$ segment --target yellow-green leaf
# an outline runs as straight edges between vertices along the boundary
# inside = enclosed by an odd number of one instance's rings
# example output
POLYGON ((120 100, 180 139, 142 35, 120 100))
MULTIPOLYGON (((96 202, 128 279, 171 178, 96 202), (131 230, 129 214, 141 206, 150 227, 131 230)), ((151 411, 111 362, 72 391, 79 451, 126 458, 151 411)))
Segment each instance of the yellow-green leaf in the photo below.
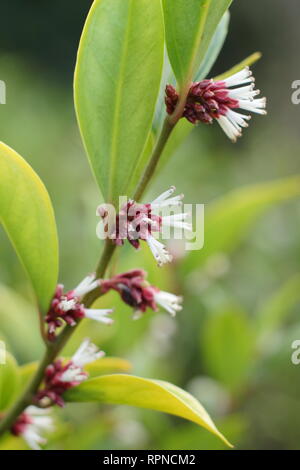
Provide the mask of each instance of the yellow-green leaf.
POLYGON ((16 362, 12 355, 7 352, 5 364, 0 364, 0 411, 5 410, 13 401, 15 397, 18 390, 19 379, 17 363, 16 362))
POLYGON ((58 275, 58 244, 55 220, 53 210, 49 196, 45 187, 37 175, 25 160, 13 150, 3 143, 0 143, 0 172, 1 176, 0 191, 0 220, 29 276, 41 309, 46 311, 55 288, 58 275))
POLYGON ((178 416, 191 421, 205 428, 217 436, 230 446, 229 442, 226 439, 217 429, 209 415, 203 407, 193 396, 179 388, 169 383, 163 381, 146 379, 129 375, 118 374, 114 375, 107 375, 89 380, 70 390, 65 395, 66 401, 81 402, 97 402, 128 405, 150 409, 167 413, 178 416))
POLYGON ((130 362, 124 359, 115 357, 105 357, 100 359, 99 359, 88 364, 83 368, 89 373, 89 377, 91 378, 106 374, 111 374, 117 372, 125 372, 123 373, 129 372, 133 368, 130 362))

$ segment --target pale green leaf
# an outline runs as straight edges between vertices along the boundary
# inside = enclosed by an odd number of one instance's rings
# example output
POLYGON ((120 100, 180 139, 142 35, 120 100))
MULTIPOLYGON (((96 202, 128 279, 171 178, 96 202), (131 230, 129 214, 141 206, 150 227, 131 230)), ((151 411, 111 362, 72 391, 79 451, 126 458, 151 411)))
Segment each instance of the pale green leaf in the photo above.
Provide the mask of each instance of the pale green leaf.
POLYGON ((0 143, 0 172, 1 176, 0 193, 0 220, 29 276, 36 294, 40 308, 45 311, 48 307, 51 298, 55 289, 58 275, 58 244, 55 220, 53 210, 49 196, 42 182, 33 170, 20 155, 3 143, 0 143))
POLYGON ((208 414, 200 403, 188 393, 169 383, 158 380, 151 380, 128 375, 119 374, 121 375, 108 375, 92 379, 85 382, 69 391, 65 395, 66 401, 85 402, 96 402, 128 405, 150 409, 167 413, 181 417, 196 423, 216 435, 225 442, 230 445, 223 435, 219 432, 208 414))
MULTIPOLYGON (((91 9, 84 28, 79 48, 75 74, 75 105, 79 124, 84 143, 95 175, 106 202, 116 202, 119 195, 127 195, 129 181, 142 153, 150 131, 160 84, 163 63, 164 43, 163 17, 160 0, 96 0, 91 9)), ((136 174, 134 178, 138 179, 140 175, 136 174)))
POLYGON ((12 355, 6 352, 6 360, 5 364, 0 364, 0 411, 2 411, 9 407, 9 406, 13 401, 18 391, 19 378, 18 373, 18 367, 16 362, 12 355))
POLYGON ((210 71, 218 57, 227 36, 230 17, 228 10, 224 15, 219 24, 212 39, 205 56, 197 72, 195 77, 195 81, 200 81, 207 77, 210 71))
POLYGON ((194 77, 199 67, 205 56, 212 38, 221 19, 231 4, 231 0, 163 0, 163 4, 165 20, 166 40, 169 57, 174 72, 180 87, 186 86, 194 77))

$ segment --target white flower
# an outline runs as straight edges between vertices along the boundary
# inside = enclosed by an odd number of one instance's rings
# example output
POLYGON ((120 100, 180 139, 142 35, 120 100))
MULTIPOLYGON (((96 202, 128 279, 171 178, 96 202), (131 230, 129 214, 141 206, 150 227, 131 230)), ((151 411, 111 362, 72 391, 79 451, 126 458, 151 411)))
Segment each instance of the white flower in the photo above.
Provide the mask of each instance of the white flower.
POLYGON ((96 277, 94 273, 93 273, 84 278, 81 282, 73 291, 74 296, 78 298, 80 298, 100 286, 99 281, 100 280, 96 280, 96 277))
POLYGON ((159 266, 163 266, 162 265, 172 261, 172 255, 169 254, 166 248, 163 243, 162 243, 156 239, 151 235, 149 235, 146 241, 151 251, 159 266))
MULTIPOLYGON (((155 210, 166 208, 182 206, 183 194, 171 197, 176 190, 175 186, 171 186, 168 190, 163 193, 150 203, 152 212, 155 213, 155 210)), ((146 240, 159 266, 172 261, 173 257, 168 252, 165 246, 150 234, 149 235, 146 240)), ((186 220, 189 215, 188 213, 178 213, 170 215, 161 215, 161 227, 171 227, 188 231, 192 230, 191 224, 187 223, 186 220)))
POLYGON ((82 368, 75 365, 71 363, 67 370, 63 372, 63 373, 60 378, 60 381, 63 382, 67 383, 72 382, 77 382, 79 383, 85 381, 87 378, 87 373, 82 370, 82 368))
POLYGON ((53 421, 49 413, 50 413, 49 409, 41 409, 34 406, 30 406, 26 408, 24 413, 28 416, 31 422, 27 424, 24 431, 22 432, 22 436, 27 443, 30 448, 34 450, 39 450, 42 448, 40 446, 47 442, 45 438, 41 435, 45 432, 50 432, 54 430, 53 421))
MULTIPOLYGON (((58 309, 62 310, 65 314, 72 311, 79 314, 79 317, 84 315, 84 317, 101 322, 107 325, 111 325, 113 322, 113 320, 107 316, 114 311, 111 309, 86 309, 81 302, 82 297, 92 291, 96 288, 100 286, 100 280, 96 280, 95 274, 91 274, 86 277, 83 280, 76 288, 61 297, 58 305, 58 309)), ((75 318, 74 320, 74 326, 76 323, 75 318)))
POLYGON ((152 208, 158 207, 159 208, 170 206, 177 206, 182 204, 182 201, 185 195, 181 194, 173 197, 169 197, 175 192, 176 188, 175 186, 171 186, 168 190, 164 192, 154 200, 150 203, 152 208))
POLYGON ((100 358, 104 356, 104 352, 99 350, 97 346, 90 341, 90 339, 86 338, 82 343, 72 358, 72 362, 74 365, 82 368, 83 366, 100 358))
POLYGON ((251 116, 238 113, 231 108, 237 108, 259 114, 263 115, 266 114, 266 98, 254 98, 261 92, 254 89, 254 82, 255 80, 248 66, 243 69, 243 70, 233 75, 222 81, 216 82, 216 86, 220 89, 216 90, 214 99, 218 100, 218 93, 226 93, 229 98, 235 102, 222 105, 222 111, 218 117, 216 118, 222 129, 231 140, 236 141, 237 137, 240 137, 242 132, 242 128, 248 127, 247 121, 251 119, 251 116))
POLYGON ((99 350, 95 344, 91 343, 90 339, 86 338, 82 343, 78 349, 73 356, 67 368, 60 377, 60 382, 82 382, 87 379, 88 375, 82 368, 87 364, 93 362, 102 357, 106 354, 104 352, 99 350))
POLYGON ((182 297, 174 295, 174 294, 163 291, 157 291, 159 292, 155 292, 154 297, 156 303, 158 304, 173 316, 175 316, 178 311, 182 310, 182 297))
POLYGON ((85 309, 85 317, 105 324, 108 325, 112 325, 114 321, 113 319, 108 317, 113 311, 112 309, 85 309))

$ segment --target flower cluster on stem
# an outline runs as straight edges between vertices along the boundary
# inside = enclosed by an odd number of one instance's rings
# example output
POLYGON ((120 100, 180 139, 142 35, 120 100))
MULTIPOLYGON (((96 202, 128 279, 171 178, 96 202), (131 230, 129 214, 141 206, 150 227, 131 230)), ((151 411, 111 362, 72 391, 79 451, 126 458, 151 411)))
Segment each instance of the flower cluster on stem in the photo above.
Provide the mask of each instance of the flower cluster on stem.
POLYGON ((90 309, 86 308, 81 301, 84 295, 100 287, 99 280, 94 279, 96 275, 92 274, 85 278, 76 288, 64 294, 63 290, 64 286, 61 284, 58 285, 49 310, 45 320, 48 325, 48 331, 47 335, 49 340, 51 341, 55 340, 57 328, 61 327, 64 323, 71 326, 75 326, 80 319, 84 318, 88 318, 107 324, 112 324, 113 320, 108 316, 112 313, 112 309, 90 309))
MULTIPOLYGON (((126 238, 132 246, 137 250, 140 246, 140 241, 145 241, 148 245, 156 260, 159 266, 172 261, 172 256, 168 252, 164 244, 154 237, 154 233, 161 233, 164 227, 170 227, 189 231, 193 228, 186 220, 190 214, 181 212, 169 215, 161 215, 160 212, 165 208, 173 209, 182 205, 183 195, 172 196, 177 188, 171 186, 168 190, 164 192, 150 203, 142 204, 130 199, 121 209, 116 218, 114 229, 108 236, 115 245, 123 245, 126 238)), ((109 215, 107 209, 107 205, 100 205, 97 209, 97 215, 100 216, 105 224, 109 215)), ((105 225, 104 232, 109 232, 105 225)))
MULTIPOLYGON (((254 98, 261 92, 255 89, 255 80, 249 67, 245 67, 244 69, 229 77, 223 80, 215 81, 212 79, 193 83, 190 87, 183 112, 181 117, 184 117, 193 124, 201 123, 211 124, 215 119, 229 138, 235 142, 242 134, 242 129, 248 126, 248 122, 252 116, 236 112, 235 109, 239 109, 259 114, 265 114, 266 98, 254 98)), ((179 101, 179 96, 175 89, 172 85, 167 85, 165 101, 168 114, 173 114, 179 101)))
POLYGON ((135 269, 130 271, 117 275, 110 279, 102 281, 101 287, 102 292, 105 293, 112 289, 118 292, 123 301, 134 309, 134 318, 137 319, 149 308, 157 312, 160 306, 173 316, 182 309, 182 297, 177 296, 168 292, 162 291, 157 287, 151 285, 147 280, 147 276, 146 272, 140 269, 135 269))
POLYGON ((85 339, 77 351, 70 360, 65 363, 62 359, 58 359, 53 363, 48 365, 45 371, 44 380, 44 386, 36 395, 35 400, 38 405, 44 407, 55 404, 61 407, 65 405, 63 395, 65 391, 80 384, 88 378, 88 373, 82 368, 87 364, 96 360, 104 356, 104 352, 99 350, 95 345, 91 343, 89 339, 85 339))

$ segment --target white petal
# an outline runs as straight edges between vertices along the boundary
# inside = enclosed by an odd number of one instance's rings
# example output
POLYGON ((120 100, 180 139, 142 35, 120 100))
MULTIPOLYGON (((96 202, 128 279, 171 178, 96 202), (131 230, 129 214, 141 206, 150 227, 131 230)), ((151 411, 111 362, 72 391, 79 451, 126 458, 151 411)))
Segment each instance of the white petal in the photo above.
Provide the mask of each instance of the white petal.
POLYGON ((70 365, 70 367, 64 372, 60 378, 61 381, 66 383, 75 381, 78 382, 82 382, 88 378, 82 369, 82 368, 76 365, 70 365))
POLYGON ((246 115, 239 113, 236 112, 230 109, 229 108, 226 116, 232 123, 233 124, 240 127, 248 127, 248 123, 246 121, 250 120, 251 118, 251 116, 250 115, 246 115))
POLYGON ((249 67, 245 67, 244 69, 229 77, 224 80, 222 80, 226 85, 228 87, 242 85, 247 83, 252 82, 255 80, 249 67))
POLYGON ((73 292, 76 297, 81 297, 90 292, 99 286, 99 281, 95 279, 95 274, 91 274, 84 278, 82 282, 75 288, 73 292))
POLYGON ((75 308, 76 304, 76 300, 74 299, 69 299, 71 300, 64 299, 66 300, 62 300, 59 304, 58 307, 65 312, 67 312, 75 308))
POLYGON ((173 316, 175 316, 177 311, 183 310, 181 305, 182 301, 182 297, 180 297, 170 293, 162 291, 158 291, 160 292, 155 293, 154 297, 156 302, 173 316))
POLYGON ((110 325, 114 322, 113 319, 109 318, 108 315, 109 315, 114 311, 111 309, 85 309, 85 317, 105 324, 110 325))
POLYGON ((31 448, 35 450, 40 450, 40 445, 46 443, 46 439, 41 436, 41 432, 50 431, 54 431, 53 421, 50 415, 51 411, 48 409, 41 409, 34 406, 30 406, 25 409, 25 413, 28 414, 32 421, 32 423, 28 424, 25 430, 22 434, 22 436, 26 441, 31 448))
POLYGON ((182 213, 178 214, 174 214, 169 216, 163 216, 162 220, 162 224, 166 226, 177 228, 189 231, 192 231, 192 225, 189 223, 184 222, 184 220, 191 214, 187 213, 182 213))
POLYGON ((97 346, 92 343, 89 339, 85 339, 80 346, 72 358, 72 362, 77 366, 82 368, 85 364, 92 362, 101 357, 102 357, 103 353, 103 352, 98 350, 97 346))
POLYGON ((46 439, 42 437, 29 426, 22 434, 22 436, 25 440, 30 448, 34 450, 41 450, 41 449, 40 445, 46 443, 46 439))
POLYGON ((151 207, 157 207, 162 208, 170 206, 180 206, 185 195, 181 194, 165 200, 160 203, 151 203, 151 207))
POLYGON ((239 108, 244 109, 258 114, 262 114, 262 115, 266 114, 265 108, 266 106, 266 98, 261 98, 259 99, 255 99, 251 101, 249 100, 239 100, 239 108))
POLYGON ((230 139, 234 142, 236 142, 237 138, 241 136, 241 133, 232 123, 226 116, 220 116, 217 120, 217 121, 223 130, 230 139))
POLYGON ((161 266, 164 264, 172 261, 172 257, 167 251, 164 245, 152 236, 150 235, 147 239, 146 241, 150 248, 159 266, 161 266))
POLYGON ((170 189, 169 189, 163 193, 154 200, 152 201, 151 205, 160 203, 171 196, 174 192, 175 192, 176 188, 175 186, 171 186, 170 189))
POLYGON ((229 97, 236 100, 243 99, 249 100, 253 100, 254 97, 260 93, 260 90, 254 90, 254 86, 253 84, 251 85, 233 89, 228 91, 228 93, 229 97))

